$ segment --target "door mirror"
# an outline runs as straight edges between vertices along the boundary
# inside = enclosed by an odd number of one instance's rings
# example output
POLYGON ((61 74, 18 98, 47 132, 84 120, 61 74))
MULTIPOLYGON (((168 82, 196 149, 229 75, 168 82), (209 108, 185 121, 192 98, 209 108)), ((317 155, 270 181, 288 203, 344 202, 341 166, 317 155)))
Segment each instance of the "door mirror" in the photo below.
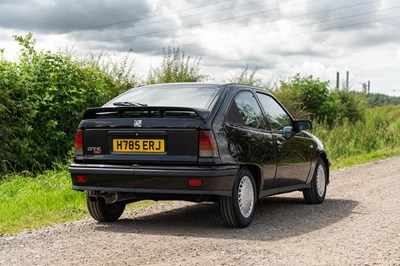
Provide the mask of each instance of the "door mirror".
POLYGON ((312 122, 309 120, 298 120, 294 121, 296 122, 298 130, 303 131, 307 131, 312 129, 312 122))
POLYGON ((293 134, 293 130, 292 126, 285 126, 284 128, 283 126, 283 131, 285 138, 288 138, 292 136, 293 134))

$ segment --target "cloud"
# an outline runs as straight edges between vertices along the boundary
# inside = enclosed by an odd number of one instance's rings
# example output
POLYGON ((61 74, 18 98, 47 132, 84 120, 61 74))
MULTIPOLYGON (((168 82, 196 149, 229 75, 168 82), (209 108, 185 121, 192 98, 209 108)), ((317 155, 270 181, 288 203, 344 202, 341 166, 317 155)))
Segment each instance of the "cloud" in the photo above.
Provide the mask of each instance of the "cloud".
MULTIPOLYGON (((33 31, 41 33, 66 33, 112 23, 125 20, 137 18, 138 22, 150 12, 150 8, 145 0, 126 1, 118 0, 111 1, 111 0, 100 1, 94 0, 87 0, 83 1, 77 0, 64 1, 60 0, 28 0, 26 1, 4 1, 0 2, 0 8, 2 11, 0 18, 0 25, 4 28, 11 28, 19 30, 33 31)), ((119 28, 122 24, 117 24, 119 28)))

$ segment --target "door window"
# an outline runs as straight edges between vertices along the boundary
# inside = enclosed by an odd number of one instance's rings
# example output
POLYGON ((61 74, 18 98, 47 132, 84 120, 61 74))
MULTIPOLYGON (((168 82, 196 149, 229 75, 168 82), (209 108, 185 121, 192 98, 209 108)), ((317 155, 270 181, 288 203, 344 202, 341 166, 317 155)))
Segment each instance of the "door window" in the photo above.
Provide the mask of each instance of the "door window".
POLYGON ((242 126, 246 126, 261 129, 265 129, 266 125, 265 120, 260 107, 253 93, 249 91, 243 91, 238 94, 234 99, 231 104, 227 115, 226 120, 229 123, 238 125, 242 126))
POLYGON ((276 100, 269 96, 265 94, 259 93, 257 93, 263 108, 267 116, 267 118, 270 124, 271 129, 274 130, 284 131, 290 129, 291 131, 292 127, 292 124, 291 119, 284 109, 280 106, 276 100))

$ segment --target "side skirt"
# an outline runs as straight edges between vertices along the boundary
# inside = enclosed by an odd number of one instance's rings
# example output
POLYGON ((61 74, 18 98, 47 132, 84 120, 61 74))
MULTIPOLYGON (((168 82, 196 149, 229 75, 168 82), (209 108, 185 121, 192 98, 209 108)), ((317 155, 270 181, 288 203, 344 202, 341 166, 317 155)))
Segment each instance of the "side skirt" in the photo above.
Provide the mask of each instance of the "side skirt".
POLYGON ((265 190, 260 194, 259 198, 263 198, 269 196, 291 192, 305 189, 311 187, 311 183, 305 183, 307 184, 302 184, 293 186, 277 188, 265 190))

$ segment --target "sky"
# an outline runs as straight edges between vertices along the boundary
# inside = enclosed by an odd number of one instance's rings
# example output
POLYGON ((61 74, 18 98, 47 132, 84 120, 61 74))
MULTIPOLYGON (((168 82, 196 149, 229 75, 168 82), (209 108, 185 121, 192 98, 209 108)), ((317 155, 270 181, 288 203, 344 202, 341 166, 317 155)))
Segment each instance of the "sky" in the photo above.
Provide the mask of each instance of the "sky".
POLYGON ((336 72, 340 72, 340 85, 345 84, 346 71, 349 71, 350 90, 361 91, 362 83, 371 81, 371 92, 400 96, 400 3, 395 0, 280 0, 137 0, 133 1, 111 0, 0 0, 0 48, 5 48, 5 57, 11 61, 17 58, 19 47, 11 36, 32 32, 37 42, 37 48, 56 52, 60 50, 72 49, 82 55, 89 53, 105 53, 117 59, 127 55, 134 60, 134 71, 142 78, 146 78, 150 66, 156 67, 160 65, 164 47, 178 47, 192 58, 201 58, 200 67, 202 73, 207 74, 217 82, 226 82, 247 65, 251 69, 259 66, 258 77, 267 82, 276 82, 281 79, 286 80, 298 73, 329 81, 332 88, 336 86, 336 72))

